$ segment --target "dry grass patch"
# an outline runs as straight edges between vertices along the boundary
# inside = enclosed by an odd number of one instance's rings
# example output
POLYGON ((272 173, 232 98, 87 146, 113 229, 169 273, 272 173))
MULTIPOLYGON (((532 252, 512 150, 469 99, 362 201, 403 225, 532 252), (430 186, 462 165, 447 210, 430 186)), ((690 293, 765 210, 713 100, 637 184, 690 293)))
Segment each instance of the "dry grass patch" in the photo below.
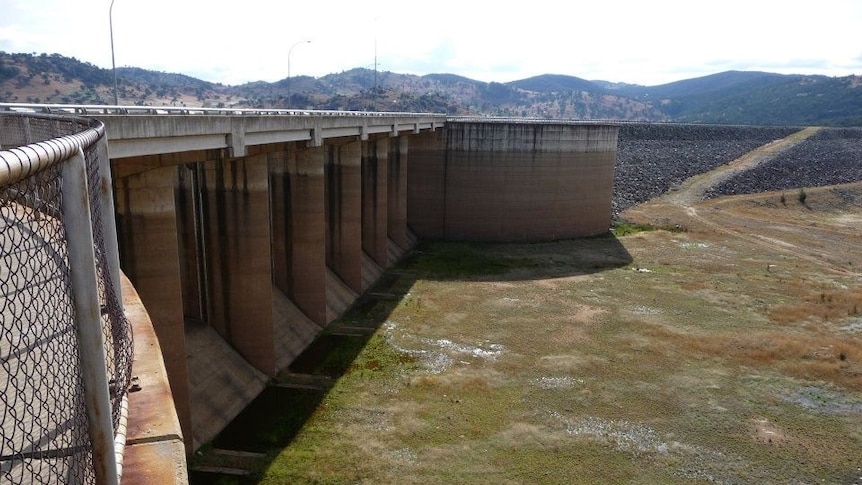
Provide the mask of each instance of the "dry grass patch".
POLYGON ((538 362, 538 366, 542 369, 554 372, 576 373, 582 375, 586 374, 590 371, 604 366, 608 363, 606 358, 594 355, 587 355, 566 354, 562 355, 546 355, 539 358, 538 362))
POLYGON ((410 378, 410 385, 418 388, 443 390, 448 389, 456 389, 460 392, 472 393, 477 392, 486 392, 504 385, 507 379, 505 375, 492 369, 459 368, 444 374, 429 374, 417 375, 410 378))
POLYGON ((648 333, 658 340, 652 344, 654 349, 662 347, 662 342, 674 346, 678 351, 704 359, 716 358, 732 360, 742 365, 761 368, 772 368, 801 379, 830 382, 849 390, 862 391, 862 339, 853 337, 841 337, 825 334, 810 334, 792 330, 751 332, 740 335, 734 334, 704 334, 682 333, 666 327, 650 326, 648 333))
POLYGON ((776 306, 770 309, 769 316, 772 321, 781 324, 788 324, 798 322, 804 322, 812 318, 828 322, 835 322, 850 317, 860 315, 862 311, 862 288, 856 287, 843 290, 826 290, 815 293, 808 291, 805 296, 792 303, 776 306))

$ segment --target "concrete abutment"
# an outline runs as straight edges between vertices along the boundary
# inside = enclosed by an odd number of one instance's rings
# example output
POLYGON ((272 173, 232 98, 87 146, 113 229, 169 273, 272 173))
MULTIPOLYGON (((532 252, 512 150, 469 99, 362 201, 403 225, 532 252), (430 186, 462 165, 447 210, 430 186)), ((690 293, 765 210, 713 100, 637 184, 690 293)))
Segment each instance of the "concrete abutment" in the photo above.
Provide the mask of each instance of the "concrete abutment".
POLYGON ((409 224, 420 238, 480 241, 532 241, 562 239, 589 236, 607 232, 611 222, 611 206, 618 127, 604 124, 550 122, 514 123, 478 121, 447 123, 445 129, 423 137, 412 145, 409 175, 409 224))

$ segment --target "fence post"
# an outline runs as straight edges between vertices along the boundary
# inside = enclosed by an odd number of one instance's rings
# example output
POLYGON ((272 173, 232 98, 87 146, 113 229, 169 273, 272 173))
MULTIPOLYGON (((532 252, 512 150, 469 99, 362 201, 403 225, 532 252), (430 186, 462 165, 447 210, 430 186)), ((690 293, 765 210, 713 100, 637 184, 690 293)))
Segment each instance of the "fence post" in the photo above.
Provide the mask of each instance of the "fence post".
POLYGON ((101 324, 93 238, 90 220, 89 198, 85 157, 80 147, 75 155, 62 164, 62 208, 65 226, 71 283, 75 312, 75 323, 77 332, 84 398, 88 417, 89 434, 92 446, 96 481, 97 485, 118 485, 117 466, 115 456, 113 429, 103 335, 101 324))
POLYGON ((108 154, 107 143, 107 133, 105 132, 97 143, 97 157, 99 165, 100 185, 100 190, 102 198, 100 215, 102 222, 106 259, 111 280, 119 308, 123 309, 123 303, 121 287, 120 268, 117 232, 116 225, 110 160, 108 154))

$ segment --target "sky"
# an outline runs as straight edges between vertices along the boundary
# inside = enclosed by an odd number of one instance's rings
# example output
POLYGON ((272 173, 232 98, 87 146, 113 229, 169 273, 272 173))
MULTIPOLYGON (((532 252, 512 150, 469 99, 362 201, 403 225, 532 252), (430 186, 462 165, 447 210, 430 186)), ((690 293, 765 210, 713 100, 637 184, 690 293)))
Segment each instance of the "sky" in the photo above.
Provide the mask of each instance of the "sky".
POLYGON ((112 0, 83 0, 0 0, 0 50, 12 53, 57 53, 109 69, 112 65, 112 31, 114 64, 189 75, 207 81, 233 85, 257 81, 272 82, 298 75, 318 77, 359 67, 408 74, 451 73, 486 82, 507 82, 544 74, 564 74, 591 80, 632 83, 650 86, 732 70, 753 70, 787 74, 862 75, 862 0, 717 0, 709 2, 690 0, 534 0, 507 2, 468 0, 378 0, 365 2, 353 0, 112 0))

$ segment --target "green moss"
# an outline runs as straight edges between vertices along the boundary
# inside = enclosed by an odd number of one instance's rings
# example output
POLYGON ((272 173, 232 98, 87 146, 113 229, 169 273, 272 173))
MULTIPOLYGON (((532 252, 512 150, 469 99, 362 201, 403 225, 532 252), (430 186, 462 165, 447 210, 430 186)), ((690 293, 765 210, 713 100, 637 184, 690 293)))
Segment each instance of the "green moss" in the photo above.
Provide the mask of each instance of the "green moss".
POLYGON ((642 224, 634 223, 627 221, 621 220, 614 223, 610 233, 617 237, 622 237, 635 234, 642 232, 652 231, 656 229, 654 226, 647 224, 642 224))

